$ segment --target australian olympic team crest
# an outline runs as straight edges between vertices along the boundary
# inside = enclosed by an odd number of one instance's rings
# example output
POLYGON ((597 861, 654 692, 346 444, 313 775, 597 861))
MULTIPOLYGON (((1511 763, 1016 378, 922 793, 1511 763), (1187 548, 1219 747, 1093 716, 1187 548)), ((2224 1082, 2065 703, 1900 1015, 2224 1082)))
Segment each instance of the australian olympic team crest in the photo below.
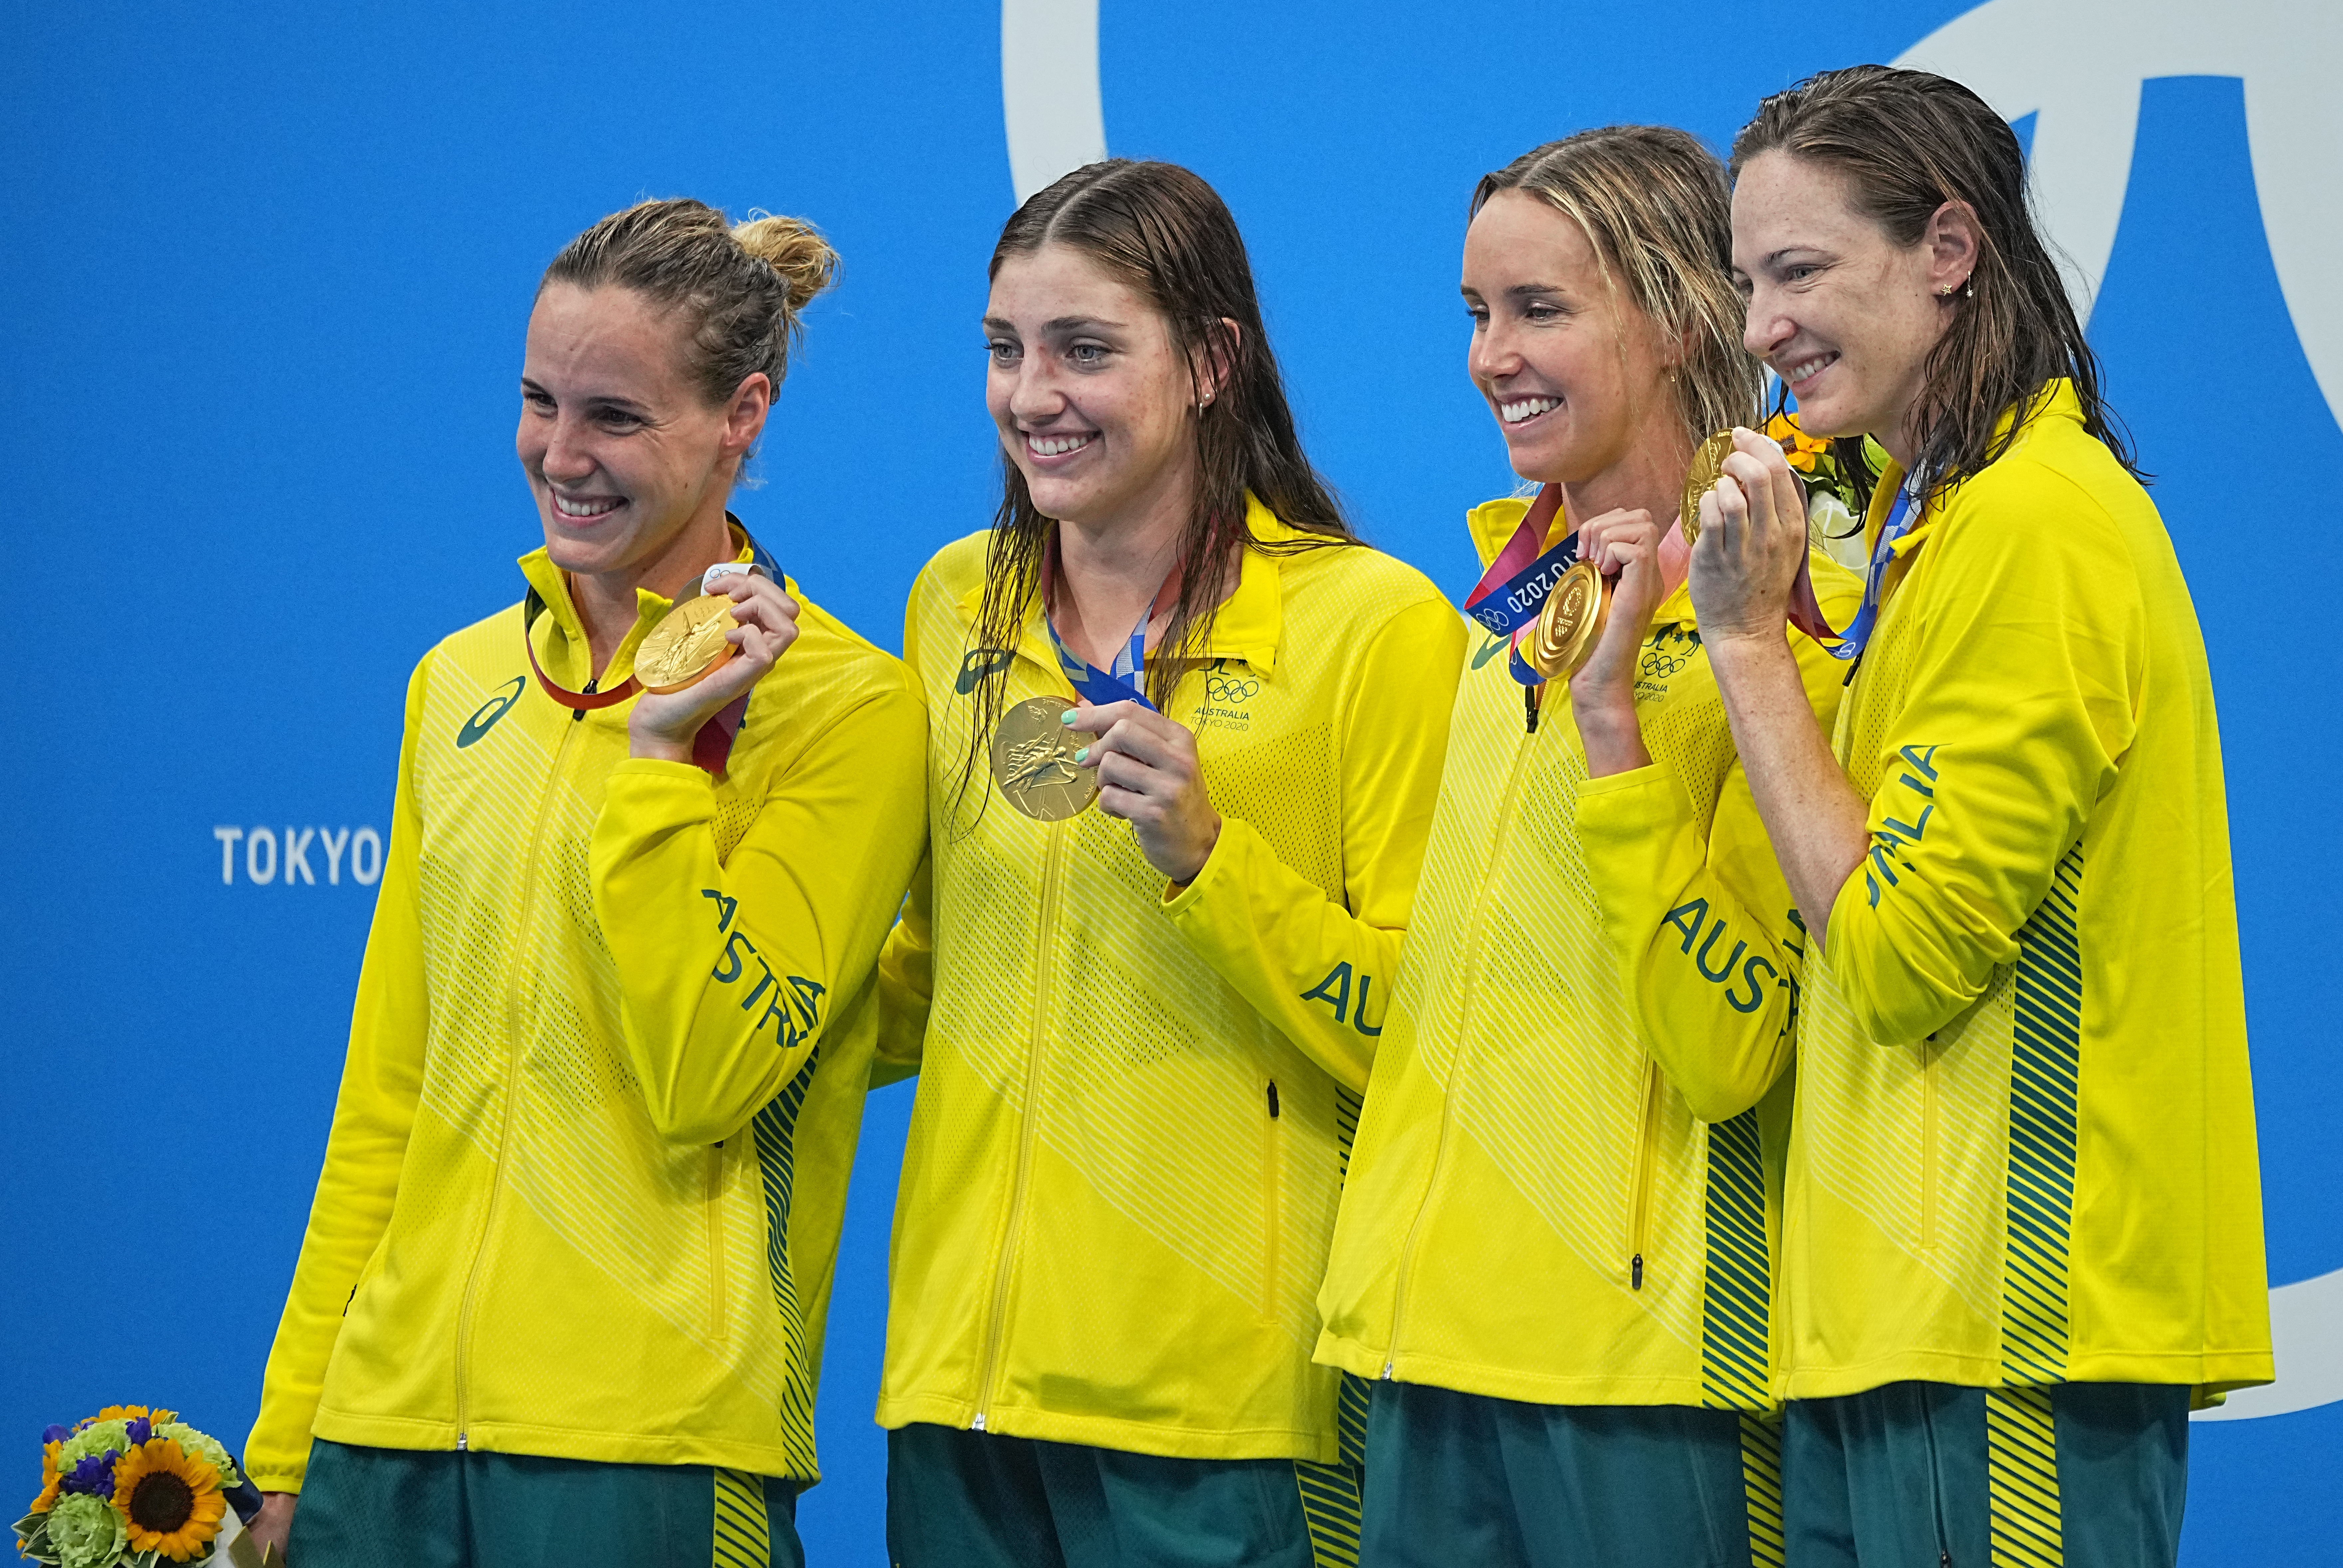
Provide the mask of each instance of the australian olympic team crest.
POLYGON ((1216 658, 1204 672, 1202 700, 1196 710, 1194 728, 1201 730, 1208 725, 1224 731, 1242 733, 1251 727, 1250 703, 1260 692, 1262 682, 1239 660, 1232 669, 1230 659, 1216 658))

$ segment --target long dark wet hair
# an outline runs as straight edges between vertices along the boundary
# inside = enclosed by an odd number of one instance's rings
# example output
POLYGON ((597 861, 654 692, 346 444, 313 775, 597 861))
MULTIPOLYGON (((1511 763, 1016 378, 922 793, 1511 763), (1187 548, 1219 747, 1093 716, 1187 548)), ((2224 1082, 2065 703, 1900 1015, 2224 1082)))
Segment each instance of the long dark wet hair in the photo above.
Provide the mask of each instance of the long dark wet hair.
MULTIPOLYGON (((1358 542, 1340 507, 1302 449, 1279 367, 1268 342, 1245 245, 1227 206, 1208 183, 1184 166, 1111 158, 1077 169, 1029 198, 1006 223, 990 260, 989 276, 1009 260, 1055 244, 1079 249, 1148 300, 1168 321, 1174 347, 1190 367, 1198 481, 1192 512, 1178 546, 1182 575, 1168 628, 1148 666, 1149 699, 1168 710, 1173 688, 1204 639, 1246 548, 1274 554, 1358 542), (1247 492, 1304 538, 1258 541, 1245 524, 1247 492), (1196 380, 1201 367, 1217 362, 1225 370, 1209 404, 1196 380)), ((1035 507, 1021 468, 1002 453, 1003 496, 990 532, 982 598, 972 637, 974 648, 1012 649, 1041 588, 1042 562, 1055 523, 1035 507)), ((978 683, 964 789, 1001 716, 1008 661, 1001 660, 978 683)))
MULTIPOLYGON (((1981 237, 1976 264, 1945 332, 1930 353, 1912 424, 1918 444, 1913 467, 1932 495, 1974 476, 2006 452, 2022 421, 1996 434, 2003 415, 2026 408, 2053 379, 2071 380, 2088 430, 2137 477, 2147 479, 2102 392, 2100 367, 2027 200, 2025 154, 2012 127, 1976 94, 1956 81, 1924 72, 1865 65, 1822 73, 1765 100, 1734 143, 1730 169, 1735 178, 1758 155, 1776 149, 1835 168, 1849 177, 1857 207, 1900 246, 1918 244, 1933 215, 1947 201, 1962 204, 1973 214, 1981 237)), ((1834 440, 1834 454, 1849 473, 1869 475, 1860 437, 1834 440)))

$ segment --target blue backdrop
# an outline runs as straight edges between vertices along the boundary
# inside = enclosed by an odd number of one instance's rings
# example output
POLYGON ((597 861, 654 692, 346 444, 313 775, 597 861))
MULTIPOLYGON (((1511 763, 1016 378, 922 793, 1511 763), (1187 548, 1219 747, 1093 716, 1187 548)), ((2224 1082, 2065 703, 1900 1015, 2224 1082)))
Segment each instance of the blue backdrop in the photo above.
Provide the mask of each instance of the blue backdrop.
MULTIPOLYGON (((518 597, 512 560, 539 538, 511 447, 522 324, 540 267, 579 227, 647 194, 811 216, 844 254, 739 511, 827 606, 890 647, 914 569, 936 546, 986 521, 997 485, 977 327, 990 241, 1026 182, 1096 148, 1187 162, 1219 186, 1244 226, 1310 446, 1371 537, 1461 595, 1472 574, 1461 509, 1511 487, 1501 444, 1464 376, 1457 246, 1473 179, 1542 139, 1616 119, 1680 123, 1723 145, 1761 95, 1817 68, 1907 54, 1961 68, 2030 136, 2054 225, 2098 292, 2092 328, 2197 596, 2224 722, 2267 1191, 2269 1268, 2282 1303, 2279 1392, 2197 1427, 2186 1562, 2253 1564, 2328 1553, 2343 1445, 2343 1209, 2328 1196, 2340 1068, 2328 1016, 2338 967, 2315 902, 2343 869, 2343 835, 2301 799, 2343 765, 2343 706, 2326 609, 2343 593, 2343 551, 2323 500, 2343 462, 2343 319, 2314 267, 2343 249, 2331 203, 2343 143, 2326 74, 2343 66, 2343 36, 2326 1, 1858 3, 1764 15, 1706 0, 1671 7, 1252 0, 1168 7, 1024 0, 990 7, 642 6, 596 0, 332 9, 307 4, 0 6, 0 475, 16 658, 0 695, 0 1029, 6 1041, 0 1198, 0 1485, 34 1489, 37 1429, 121 1399, 168 1401, 236 1442, 246 1427, 320 1155, 372 894, 367 838, 387 825, 405 674, 435 638, 518 597)), ((827 1480, 802 1504, 814 1563, 878 1564, 883 1446, 873 1424, 889 1217, 910 1090, 873 1097, 854 1186, 820 1410, 827 1480)))

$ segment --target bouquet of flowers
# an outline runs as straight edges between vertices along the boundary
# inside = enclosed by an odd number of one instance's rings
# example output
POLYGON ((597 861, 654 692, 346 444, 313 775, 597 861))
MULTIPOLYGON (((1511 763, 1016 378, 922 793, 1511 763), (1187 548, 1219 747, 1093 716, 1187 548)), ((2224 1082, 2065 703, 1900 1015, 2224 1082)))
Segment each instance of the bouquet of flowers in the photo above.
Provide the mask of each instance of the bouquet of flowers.
POLYGON ((210 1436, 177 1420, 176 1412, 131 1405, 108 1407, 72 1427, 50 1426, 44 1434, 42 1490, 15 1528, 21 1555, 54 1568, 158 1568, 165 1558, 176 1563, 213 1562, 224 1533, 233 1538, 261 1501, 222 1445, 210 1436), (237 1522, 227 1519, 230 1503, 236 1504, 237 1522))
POLYGON ((1769 418, 1764 433, 1780 446, 1790 467, 1798 473, 1807 490, 1810 540, 1834 558, 1860 573, 1865 564, 1857 486, 1835 456, 1829 443, 1805 435, 1793 411, 1784 410, 1769 418))

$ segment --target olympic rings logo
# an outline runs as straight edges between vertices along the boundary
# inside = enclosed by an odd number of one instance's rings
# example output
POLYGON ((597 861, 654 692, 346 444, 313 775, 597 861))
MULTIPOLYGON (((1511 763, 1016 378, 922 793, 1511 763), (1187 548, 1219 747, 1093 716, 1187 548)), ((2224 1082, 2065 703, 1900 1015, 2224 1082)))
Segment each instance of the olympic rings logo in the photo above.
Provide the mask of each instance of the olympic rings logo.
POLYGON ((1640 668, 1643 675, 1654 678, 1669 678, 1684 669, 1692 662, 1689 654, 1667 652, 1654 647, 1647 649, 1641 662, 1640 668))
POLYGON ((1206 675, 1205 692, 1208 701, 1217 703, 1242 703, 1249 701, 1258 693, 1260 682, 1255 678, 1234 678, 1215 673, 1206 675))

